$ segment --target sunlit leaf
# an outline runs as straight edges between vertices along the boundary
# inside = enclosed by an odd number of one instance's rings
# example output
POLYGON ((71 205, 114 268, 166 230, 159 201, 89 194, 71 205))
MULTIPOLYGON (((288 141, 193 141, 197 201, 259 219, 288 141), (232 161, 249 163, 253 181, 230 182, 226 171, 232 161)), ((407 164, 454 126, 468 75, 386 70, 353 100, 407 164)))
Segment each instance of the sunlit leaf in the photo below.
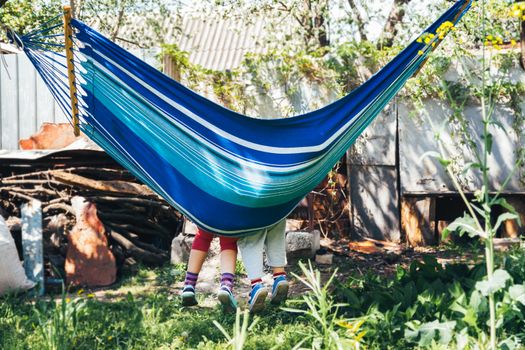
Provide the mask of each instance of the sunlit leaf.
POLYGON ((505 288, 507 282, 512 279, 512 278, 507 271, 501 269, 497 269, 494 273, 491 279, 484 281, 480 281, 476 283, 476 289, 481 292, 482 295, 487 296, 496 292, 504 288, 505 288))
POLYGON ((525 286, 521 284, 519 285, 514 285, 509 288, 509 294, 511 298, 519 302, 524 305, 525 305, 525 286))

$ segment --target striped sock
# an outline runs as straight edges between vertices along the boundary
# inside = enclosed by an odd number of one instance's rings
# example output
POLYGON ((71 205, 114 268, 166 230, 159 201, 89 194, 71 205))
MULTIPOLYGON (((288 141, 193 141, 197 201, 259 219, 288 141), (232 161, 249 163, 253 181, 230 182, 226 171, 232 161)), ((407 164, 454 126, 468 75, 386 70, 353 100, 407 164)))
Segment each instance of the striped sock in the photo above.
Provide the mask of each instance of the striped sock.
POLYGON ((260 278, 256 279, 251 280, 251 286, 252 288, 256 285, 260 283, 262 283, 262 279, 260 278))
POLYGON ((286 277, 286 273, 284 272, 278 272, 273 274, 273 278, 275 279, 280 276, 282 276, 286 277))
POLYGON ((195 286, 197 282, 198 276, 198 272, 197 274, 187 271, 185 280, 184 284, 187 285, 189 285, 195 288, 195 286))
POLYGON ((225 287, 229 289, 228 290, 232 291, 233 288, 235 275, 231 273, 222 273, 220 283, 221 287, 225 287))

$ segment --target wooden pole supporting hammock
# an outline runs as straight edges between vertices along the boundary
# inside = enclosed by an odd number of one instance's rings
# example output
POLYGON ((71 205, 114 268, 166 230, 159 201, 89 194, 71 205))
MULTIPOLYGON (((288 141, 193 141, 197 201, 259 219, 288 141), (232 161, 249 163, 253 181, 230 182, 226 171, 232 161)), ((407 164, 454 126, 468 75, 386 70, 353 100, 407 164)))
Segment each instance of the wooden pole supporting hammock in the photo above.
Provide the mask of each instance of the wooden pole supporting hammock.
POLYGON ((72 33, 71 21, 72 15, 70 6, 63 6, 64 14, 64 30, 65 46, 67 65, 68 77, 71 101, 72 123, 73 121, 74 134, 76 137, 80 135, 79 123, 78 114, 78 105, 76 83, 75 70, 74 65, 72 33))

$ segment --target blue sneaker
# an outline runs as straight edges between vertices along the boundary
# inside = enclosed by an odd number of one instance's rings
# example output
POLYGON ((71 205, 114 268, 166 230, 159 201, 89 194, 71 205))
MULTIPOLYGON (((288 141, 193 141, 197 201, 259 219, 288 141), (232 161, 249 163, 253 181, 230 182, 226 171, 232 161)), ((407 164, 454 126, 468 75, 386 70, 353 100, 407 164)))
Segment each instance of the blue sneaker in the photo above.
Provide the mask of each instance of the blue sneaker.
POLYGON ((186 285, 183 290, 181 294, 182 306, 194 306, 198 304, 195 293, 195 291, 194 287, 190 285, 186 285))
POLYGON ((255 313, 261 311, 264 307, 265 300, 268 294, 268 291, 266 287, 261 283, 257 283, 257 284, 253 286, 251 291, 250 293, 250 297, 248 302, 249 306, 249 310, 251 313, 255 313))
POLYGON ((221 303, 223 310, 223 312, 227 313, 231 313, 235 311, 237 307, 237 303, 231 291, 228 287, 222 286, 221 286, 218 292, 218 298, 220 303, 221 303))
POLYGON ((274 281, 272 290, 271 303, 276 305, 281 303, 287 299, 289 287, 289 284, 287 280, 285 275, 282 275, 275 278, 274 281))

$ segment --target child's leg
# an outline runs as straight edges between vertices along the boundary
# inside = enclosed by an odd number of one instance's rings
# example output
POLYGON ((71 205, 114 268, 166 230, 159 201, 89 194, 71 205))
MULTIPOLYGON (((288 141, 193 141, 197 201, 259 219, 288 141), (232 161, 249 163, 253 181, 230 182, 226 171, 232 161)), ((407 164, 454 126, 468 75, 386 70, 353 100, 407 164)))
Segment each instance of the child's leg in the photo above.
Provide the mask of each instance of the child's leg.
POLYGON ((210 233, 199 228, 192 244, 192 248, 190 254, 187 266, 187 272, 198 275, 206 258, 210 245, 214 235, 210 233))
POLYGON ((187 270, 182 295, 182 302, 183 306, 192 306, 197 304, 197 301, 195 297, 195 287, 198 279, 198 275, 206 258, 209 247, 213 238, 212 234, 199 229, 194 239, 187 266, 187 270))
POLYGON ((286 265, 286 248, 285 233, 286 221, 284 219, 268 230, 265 243, 268 262, 269 266, 272 267, 274 282, 272 290, 272 295, 271 302, 275 304, 279 304, 287 298, 289 286, 286 277, 286 273, 284 268, 286 265))
POLYGON ((264 303, 268 293, 262 282, 263 270, 263 255, 264 243, 266 235, 266 228, 249 236, 239 239, 238 245, 248 277, 251 281, 252 289, 250 293, 249 304, 249 308, 251 312, 258 312, 264 308, 264 303))
POLYGON ((237 239, 220 236, 221 256, 220 254, 221 264, 221 280, 218 295, 219 300, 222 305, 225 312, 232 312, 236 310, 237 304, 233 295, 232 292, 235 276, 235 268, 237 256, 237 239))
POLYGON ((266 253, 268 261, 268 265, 272 268, 274 273, 281 273, 285 271, 284 268, 286 265, 286 245, 285 236, 286 220, 284 219, 268 229, 265 242, 266 253))
POLYGON ((261 280, 263 273, 263 255, 264 243, 266 235, 266 229, 257 232, 249 236, 239 239, 237 243, 249 279, 253 281, 256 280, 261 280))

